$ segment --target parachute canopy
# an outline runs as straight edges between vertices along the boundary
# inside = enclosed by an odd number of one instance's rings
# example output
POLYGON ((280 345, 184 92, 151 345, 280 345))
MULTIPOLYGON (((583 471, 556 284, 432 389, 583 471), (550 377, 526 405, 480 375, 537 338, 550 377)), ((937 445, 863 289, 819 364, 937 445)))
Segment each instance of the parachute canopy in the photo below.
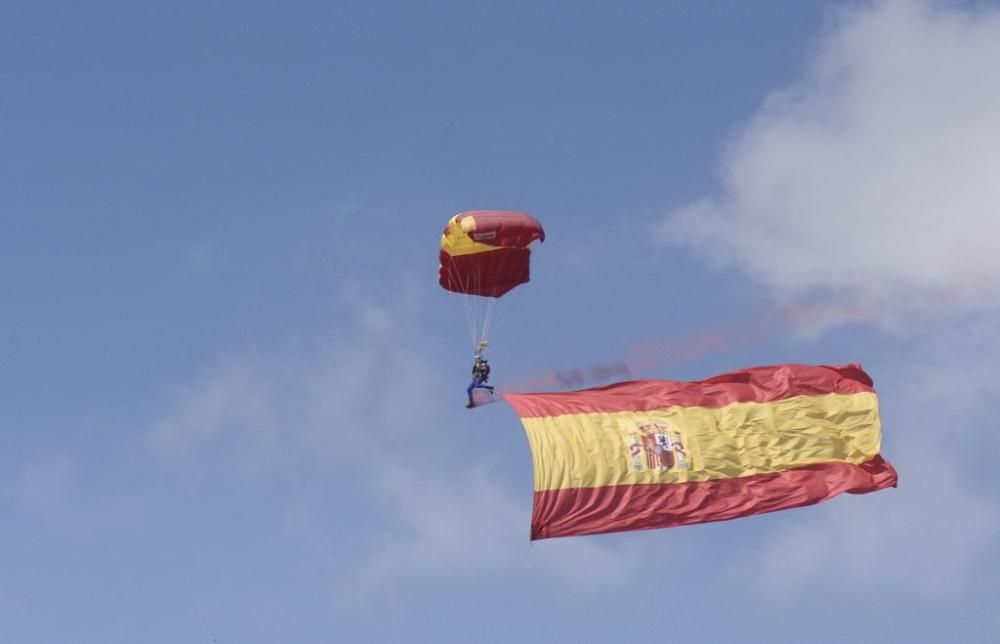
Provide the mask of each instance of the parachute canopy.
POLYGON ((540 223, 532 216, 524 212, 480 210, 460 213, 450 219, 441 238, 439 282, 443 288, 458 293, 496 298, 500 297, 515 287, 529 281, 530 245, 533 241, 544 241, 545 234, 540 223))
POLYGON ((523 421, 533 455, 535 488, 531 532, 532 539, 658 528, 725 520, 818 503, 845 492, 859 494, 896 486, 897 472, 880 455, 881 426, 877 398, 870 377, 857 365, 835 366, 778 365, 751 368, 696 382, 641 380, 570 392, 503 395, 523 421))

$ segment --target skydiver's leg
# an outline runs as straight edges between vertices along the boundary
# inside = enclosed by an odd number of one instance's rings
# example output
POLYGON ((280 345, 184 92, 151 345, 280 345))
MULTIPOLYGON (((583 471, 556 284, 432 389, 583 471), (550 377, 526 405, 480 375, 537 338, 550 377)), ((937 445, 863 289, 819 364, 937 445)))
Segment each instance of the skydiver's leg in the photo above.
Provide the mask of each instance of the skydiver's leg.
POLYGON ((472 381, 467 390, 470 408, 474 404, 472 394, 473 389, 481 386, 483 382, 481 378, 477 377, 472 380, 472 381))

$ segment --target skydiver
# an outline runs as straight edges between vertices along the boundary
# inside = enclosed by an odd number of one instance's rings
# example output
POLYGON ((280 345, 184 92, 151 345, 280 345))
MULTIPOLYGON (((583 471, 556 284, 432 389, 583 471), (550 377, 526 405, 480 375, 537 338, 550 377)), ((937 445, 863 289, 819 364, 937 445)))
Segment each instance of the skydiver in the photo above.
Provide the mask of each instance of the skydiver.
POLYGON ((481 353, 477 352, 472 369, 472 381, 467 389, 468 399, 467 407, 470 408, 474 407, 474 403, 472 395, 473 390, 477 388, 487 389, 492 394, 495 388, 487 384, 490 373, 490 368, 488 363, 481 353))

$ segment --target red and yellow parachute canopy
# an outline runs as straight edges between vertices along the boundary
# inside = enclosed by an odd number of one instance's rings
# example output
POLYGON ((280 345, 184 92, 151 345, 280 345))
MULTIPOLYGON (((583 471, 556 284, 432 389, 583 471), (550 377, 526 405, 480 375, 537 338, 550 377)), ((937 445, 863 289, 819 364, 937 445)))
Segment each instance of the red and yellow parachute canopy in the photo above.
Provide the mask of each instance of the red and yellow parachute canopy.
POLYGON ((479 210, 459 213, 450 219, 441 238, 440 253, 439 283, 447 290, 465 294, 497 298, 519 285, 529 281, 530 246, 533 241, 544 241, 545 234, 540 223, 532 216, 524 212, 479 210))

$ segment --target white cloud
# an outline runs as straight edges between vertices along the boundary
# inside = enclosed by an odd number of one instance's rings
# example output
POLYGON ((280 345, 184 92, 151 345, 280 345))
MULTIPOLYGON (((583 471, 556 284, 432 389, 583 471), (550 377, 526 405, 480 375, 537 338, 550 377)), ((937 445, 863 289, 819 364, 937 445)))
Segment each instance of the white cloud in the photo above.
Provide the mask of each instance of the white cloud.
POLYGON ((440 376, 428 365, 427 356, 406 332, 410 313, 405 310, 390 310, 367 301, 355 301, 350 304, 351 318, 341 320, 335 336, 311 341, 306 348, 285 347, 284 353, 245 349, 210 366, 194 383, 179 390, 175 406, 149 429, 148 442, 163 458, 183 460, 197 459, 207 453, 223 453, 245 470, 260 471, 299 467, 304 463, 325 466, 338 460, 354 458, 365 445, 358 435, 376 426, 382 435, 413 433, 440 408, 438 393, 445 387, 440 376))
POLYGON ((481 574, 504 575, 521 574, 529 563, 544 574, 592 589, 623 581, 635 566, 616 550, 593 542, 564 542, 557 548, 540 549, 529 561, 530 493, 512 492, 492 456, 469 463, 470 449, 482 455, 481 438, 469 434, 468 412, 459 405, 462 396, 441 396, 452 387, 435 365, 432 343, 412 336, 421 297, 403 292, 386 304, 376 304, 361 283, 340 295, 341 310, 350 312, 330 338, 315 342, 316 350, 275 355, 250 350, 218 362, 180 392, 173 407, 148 429, 148 444, 167 463, 215 474, 232 470, 251 477, 299 476, 309 490, 320 480, 325 488, 341 490, 336 501, 358 513, 346 517, 330 507, 332 496, 301 492, 288 498, 283 515, 277 519, 283 538, 301 541, 301 551, 325 575, 336 605, 355 614, 375 592, 381 602, 404 599, 408 591, 438 579, 450 584, 477 584, 481 574))
POLYGON ((657 229, 662 242, 690 244, 721 265, 737 265, 771 289, 779 299, 792 302, 792 323, 821 327, 832 321, 880 322, 911 329, 912 352, 892 357, 893 367, 878 375, 889 457, 900 471, 900 488, 860 499, 840 498, 814 514, 788 515, 795 522, 739 572, 792 592, 818 579, 851 581, 853 589, 904 588, 932 597, 952 596, 1000 580, 986 563, 999 554, 1000 514, 996 507, 997 475, 983 470, 978 448, 996 446, 990 402, 1000 398, 994 372, 1000 357, 1000 328, 990 317, 1000 298, 1000 10, 921 2, 878 2, 840 13, 799 83, 770 95, 758 113, 728 142, 722 166, 720 191, 673 212, 657 229))
POLYGON ((882 2, 838 14, 836 26, 820 45, 801 82, 768 96, 761 110, 732 138, 725 150, 720 194, 696 201, 671 214, 657 231, 664 242, 692 244, 722 265, 739 265, 785 298, 810 293, 863 305, 882 314, 961 303, 996 304, 1000 259, 1000 65, 1000 10, 968 10, 920 2, 882 2))

